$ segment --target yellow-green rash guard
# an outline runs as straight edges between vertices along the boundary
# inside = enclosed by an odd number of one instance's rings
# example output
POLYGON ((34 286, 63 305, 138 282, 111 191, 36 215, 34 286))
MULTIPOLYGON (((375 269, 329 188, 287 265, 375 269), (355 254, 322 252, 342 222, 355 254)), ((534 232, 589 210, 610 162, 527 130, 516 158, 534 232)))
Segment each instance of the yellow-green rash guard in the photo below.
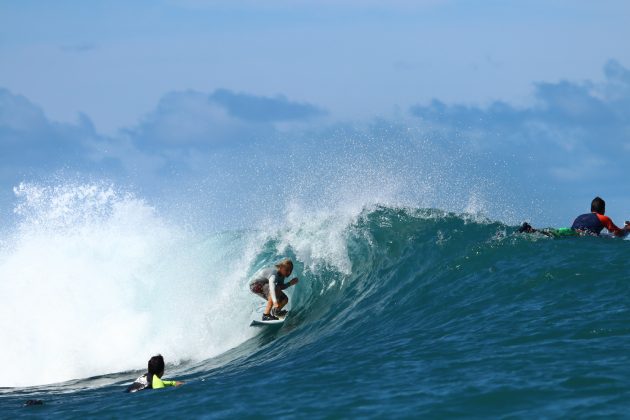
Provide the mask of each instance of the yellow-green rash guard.
POLYGON ((158 377, 157 375, 153 375, 152 382, 152 387, 153 389, 157 389, 164 388, 170 386, 174 386, 176 385, 176 381, 163 380, 158 377))

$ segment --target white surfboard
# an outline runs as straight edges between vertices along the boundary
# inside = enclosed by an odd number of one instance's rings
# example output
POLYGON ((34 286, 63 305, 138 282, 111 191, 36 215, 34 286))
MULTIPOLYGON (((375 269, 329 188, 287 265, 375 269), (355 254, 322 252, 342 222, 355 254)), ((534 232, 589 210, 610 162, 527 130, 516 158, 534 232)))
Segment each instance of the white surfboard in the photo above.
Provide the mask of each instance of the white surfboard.
POLYGON ((275 325, 279 325, 283 324, 285 320, 288 313, 283 317, 278 318, 280 319, 274 320, 264 321, 263 322, 262 317, 255 319, 253 319, 250 325, 251 326, 264 326, 275 325))

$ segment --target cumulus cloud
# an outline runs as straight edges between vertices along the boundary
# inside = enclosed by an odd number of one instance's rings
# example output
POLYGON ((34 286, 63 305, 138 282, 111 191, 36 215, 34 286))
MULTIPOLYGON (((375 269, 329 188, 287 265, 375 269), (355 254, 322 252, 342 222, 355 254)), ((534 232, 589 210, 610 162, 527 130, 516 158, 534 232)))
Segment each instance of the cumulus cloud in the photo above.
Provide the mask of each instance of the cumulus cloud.
POLYGON ((81 114, 75 124, 56 123, 48 120, 43 111, 23 96, 15 95, 4 89, 0 89, 0 163, 3 179, 14 179, 27 174, 38 174, 61 168, 86 170, 91 168, 95 163, 112 164, 103 148, 105 139, 97 134, 91 121, 86 115, 81 114))
POLYGON ((163 151, 171 153, 176 150, 208 150, 233 146, 271 137, 277 131, 276 123, 303 121, 325 114, 323 110, 311 104, 293 102, 282 96, 272 97, 265 97, 233 92, 225 89, 219 89, 210 94, 191 91, 169 93, 162 98, 157 107, 142 120, 138 126, 127 131, 135 144, 144 151, 159 153, 163 151))
MULTIPOLYGON (((0 184, 5 192, 24 179, 29 180, 65 169, 88 174, 103 174, 111 179, 156 187, 182 176, 191 175, 193 180, 208 179, 211 185, 231 185, 234 189, 259 180, 258 191, 278 181, 276 161, 270 157, 279 149, 285 151, 292 161, 302 163, 293 169, 296 174, 319 158, 319 166, 331 161, 331 156, 344 157, 335 167, 355 164, 362 168, 383 163, 392 174, 399 170, 432 184, 450 170, 455 175, 474 173, 480 189, 485 183, 491 190, 497 178, 518 196, 533 197, 532 191, 548 188, 564 200, 568 193, 560 194, 556 191, 571 191, 580 203, 595 193, 622 199, 630 190, 626 185, 630 153, 630 71, 614 60, 605 64, 603 81, 539 83, 534 86, 534 104, 521 108, 499 100, 486 107, 444 103, 438 100, 410 107, 410 113, 419 121, 418 128, 399 121, 378 120, 363 131, 319 119, 327 112, 312 104, 292 101, 282 96, 267 97, 221 89, 208 93, 192 91, 171 92, 162 97, 157 106, 136 124, 110 136, 99 135, 87 116, 81 114, 75 123, 60 123, 49 120, 41 109, 22 96, 0 89, 0 184), (424 167, 430 167, 432 176, 420 175, 424 167), (355 162, 358 155, 365 156, 361 162, 355 162)), ((472 177, 466 175, 459 185, 439 183, 444 191, 468 191, 472 177)), ((314 180, 308 179, 302 182, 307 186, 314 180)))
POLYGON ((630 71, 614 60, 604 66, 605 80, 601 83, 587 82, 577 83, 566 81, 555 83, 539 83, 535 85, 535 104, 529 107, 520 108, 498 101, 486 107, 451 105, 435 100, 427 105, 416 105, 410 108, 411 114, 421 119, 426 127, 439 135, 497 152, 530 160, 529 168, 533 171, 539 171, 560 181, 589 181, 621 177, 627 170, 630 127, 630 71))
POLYGON ((255 131, 252 126, 233 117, 221 106, 210 101, 207 94, 191 91, 169 93, 162 98, 156 108, 150 113, 135 127, 128 131, 135 144, 144 150, 158 152, 163 148, 169 149, 186 148, 206 149, 231 142, 248 139, 255 131))
POLYGON ((225 89, 218 89, 209 98, 211 102, 215 103, 225 108, 230 115, 236 118, 248 121, 259 122, 277 122, 302 120, 326 114, 323 110, 313 105, 306 103, 291 102, 285 97, 281 95, 274 97, 263 97, 240 93, 235 93, 225 89))
POLYGON ((23 179, 44 176, 59 170, 102 174, 113 177, 140 176, 147 178, 171 174, 173 170, 188 171, 207 165, 207 157, 218 151, 234 150, 252 143, 272 139, 277 136, 279 124, 305 122, 326 112, 311 104, 290 101, 285 96, 267 97, 233 92, 223 88, 209 94, 194 91, 172 92, 162 97, 157 106, 134 126, 122 130, 116 135, 108 137, 98 134, 88 116, 81 114, 76 123, 59 123, 48 119, 41 108, 22 96, 0 89, 0 183, 6 189, 23 179))

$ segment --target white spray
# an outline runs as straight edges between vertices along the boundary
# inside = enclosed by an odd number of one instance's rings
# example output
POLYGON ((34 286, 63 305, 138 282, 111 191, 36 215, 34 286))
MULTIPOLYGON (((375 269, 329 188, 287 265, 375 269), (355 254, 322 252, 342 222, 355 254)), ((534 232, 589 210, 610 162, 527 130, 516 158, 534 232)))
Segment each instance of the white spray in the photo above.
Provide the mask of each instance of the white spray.
POLYGON ((99 185, 81 185, 50 187, 21 184, 15 191, 21 203, 15 209, 20 225, 10 233, 2 235, 0 247, 0 358, 3 362, 0 386, 23 386, 50 383, 134 369, 142 369, 151 355, 161 352, 169 362, 206 359, 237 345, 251 336, 252 331, 246 327, 250 311, 237 310, 253 303, 244 286, 249 265, 245 258, 255 255, 254 250, 246 251, 247 238, 217 235, 201 240, 194 235, 166 222, 144 201, 99 185))

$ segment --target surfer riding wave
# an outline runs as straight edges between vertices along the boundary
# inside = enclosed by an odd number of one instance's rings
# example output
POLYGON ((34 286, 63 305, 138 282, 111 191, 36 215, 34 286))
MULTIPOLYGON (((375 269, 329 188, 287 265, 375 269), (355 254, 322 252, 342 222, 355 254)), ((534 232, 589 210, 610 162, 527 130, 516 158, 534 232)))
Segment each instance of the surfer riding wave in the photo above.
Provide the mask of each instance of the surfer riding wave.
POLYGON ((293 263, 290 259, 286 259, 275 265, 275 268, 267 268, 262 270, 256 274, 250 284, 250 290, 255 294, 266 300, 267 304, 263 313, 262 320, 265 321, 277 320, 286 315, 287 311, 282 309, 286 306, 289 300, 287 295, 282 291, 290 287, 296 285, 299 281, 297 277, 285 284, 285 279, 290 276, 293 270, 293 263))

